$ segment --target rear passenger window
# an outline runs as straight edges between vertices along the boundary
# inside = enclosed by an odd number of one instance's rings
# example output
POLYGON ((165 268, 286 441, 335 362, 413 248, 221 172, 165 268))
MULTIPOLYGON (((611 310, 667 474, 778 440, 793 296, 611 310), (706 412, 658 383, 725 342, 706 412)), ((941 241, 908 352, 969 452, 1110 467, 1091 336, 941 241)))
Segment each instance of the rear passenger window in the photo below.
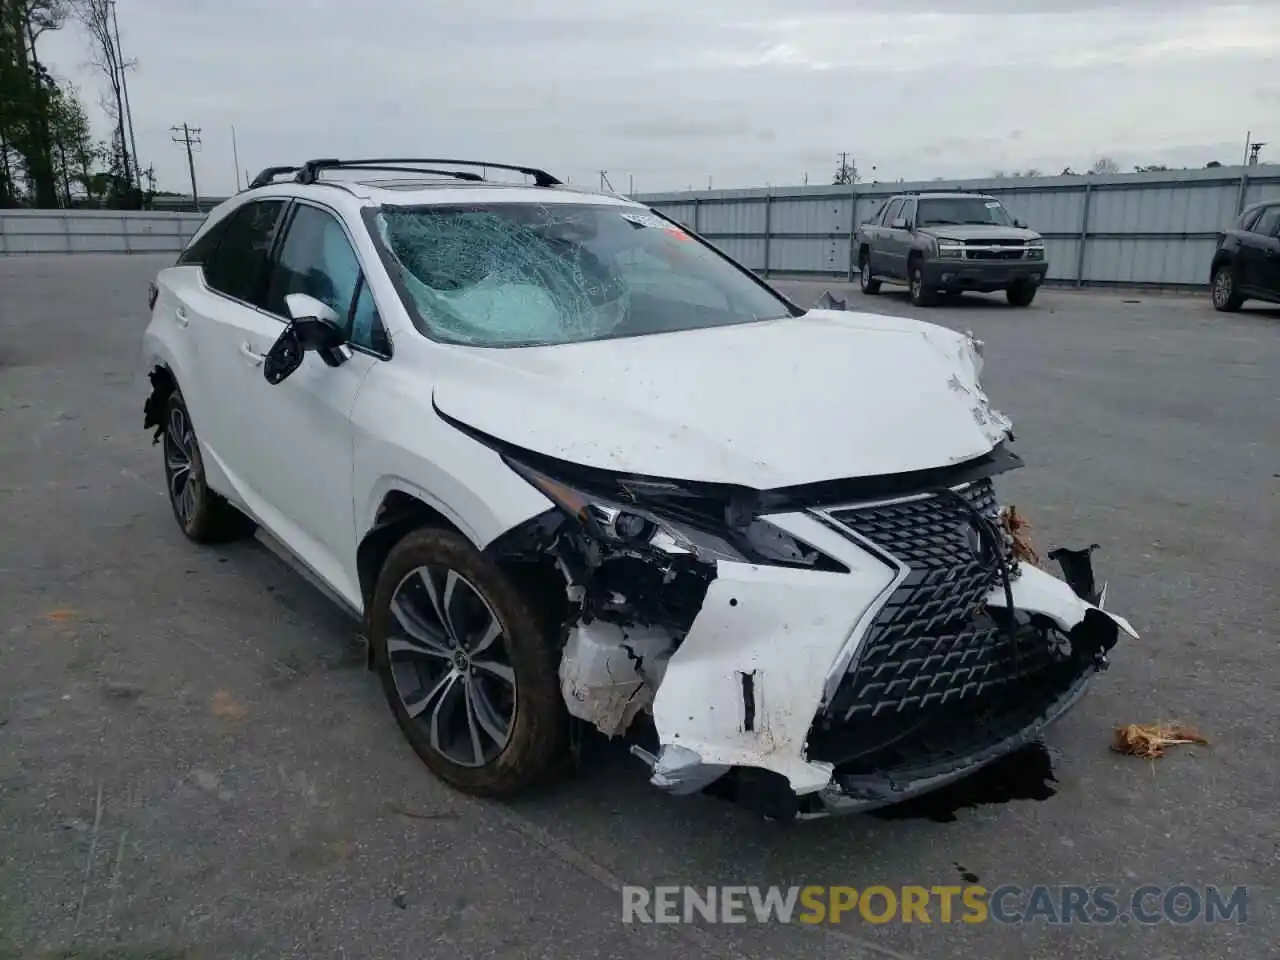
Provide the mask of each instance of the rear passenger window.
POLYGON ((260 305, 266 268, 275 236, 277 223, 285 205, 283 200, 252 201, 234 212, 220 228, 221 238, 212 257, 204 262, 205 281, 210 287, 223 294, 256 306, 260 305))
POLYGON ((207 262, 216 250, 227 221, 224 219, 210 229, 196 241, 187 246, 177 260, 177 265, 202 265, 207 262))
POLYGON ((1277 236, 1280 232, 1280 205, 1266 207, 1252 227, 1252 232, 1269 237, 1277 236))

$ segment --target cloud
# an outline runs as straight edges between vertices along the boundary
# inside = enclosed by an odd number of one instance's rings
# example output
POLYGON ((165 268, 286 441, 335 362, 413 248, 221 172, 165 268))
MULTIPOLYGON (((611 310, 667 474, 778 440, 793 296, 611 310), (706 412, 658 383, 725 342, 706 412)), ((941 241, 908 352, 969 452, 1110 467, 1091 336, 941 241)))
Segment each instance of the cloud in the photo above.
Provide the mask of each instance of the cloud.
MULTIPOLYGON (((326 156, 407 154, 458 155, 535 164, 590 185, 603 167, 617 185, 632 175, 638 190, 677 189, 712 178, 717 186, 823 182, 845 149, 884 179, 982 176, 997 168, 1086 166, 1101 152, 1130 163, 1233 159, 1213 152, 1252 129, 1258 139, 1274 139, 1276 89, 1258 84, 1280 61, 1280 7, 1275 0, 858 0, 608 0, 550 0, 518 8, 508 0, 376 0, 354 20, 350 7, 328 0, 221 0, 120 0, 118 11, 125 53, 139 62, 129 86, 140 154, 169 189, 187 189, 185 154, 171 139, 170 126, 186 121, 202 129, 203 147, 195 162, 203 193, 228 193, 236 184, 230 129, 235 126, 242 169, 326 156)), ((85 40, 71 27, 41 39, 41 56, 61 75, 74 78, 95 110, 97 80, 85 70, 85 40)))

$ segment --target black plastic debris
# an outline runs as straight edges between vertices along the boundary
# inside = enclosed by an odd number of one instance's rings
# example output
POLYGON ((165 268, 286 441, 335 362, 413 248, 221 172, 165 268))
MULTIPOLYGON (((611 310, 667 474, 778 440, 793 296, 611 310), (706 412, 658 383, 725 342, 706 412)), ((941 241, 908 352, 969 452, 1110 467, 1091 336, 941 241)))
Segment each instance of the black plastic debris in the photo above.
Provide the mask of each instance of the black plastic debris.
POLYGON ((1064 579, 1078 597, 1096 606, 1102 597, 1096 587, 1095 577, 1092 565, 1092 553, 1100 547, 1093 543, 1089 547, 1077 550, 1066 548, 1057 548, 1049 552, 1048 557, 1058 562, 1063 572, 1064 579))
POLYGON ((847 301, 838 299, 828 290, 819 297, 814 306, 815 309, 838 310, 842 311, 847 310, 847 301))

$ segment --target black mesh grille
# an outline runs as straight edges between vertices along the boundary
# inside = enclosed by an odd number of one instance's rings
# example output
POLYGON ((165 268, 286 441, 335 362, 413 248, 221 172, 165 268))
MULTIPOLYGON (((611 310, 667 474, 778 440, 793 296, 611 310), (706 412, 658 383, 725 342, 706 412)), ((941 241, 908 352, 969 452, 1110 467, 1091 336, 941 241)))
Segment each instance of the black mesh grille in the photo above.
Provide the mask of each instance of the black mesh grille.
POLYGON ((999 250, 982 250, 969 248, 966 252, 966 258, 974 260, 1021 260, 1024 256, 1024 250, 1020 248, 1010 248, 999 250))
MULTIPOLYGON (((1001 582, 997 550, 1009 555, 1006 538, 995 544, 979 535, 970 513, 950 496, 932 495, 916 500, 833 511, 832 517, 907 566, 909 573, 888 599, 869 628, 860 651, 837 690, 827 711, 827 720, 843 726, 869 718, 892 716, 908 723, 922 711, 991 694, 992 690, 1045 668, 1052 660, 1047 643, 1012 642, 1007 631, 983 608, 986 595, 1001 582)), ((976 509, 998 524, 998 508, 991 482, 983 479, 959 491, 976 509)))

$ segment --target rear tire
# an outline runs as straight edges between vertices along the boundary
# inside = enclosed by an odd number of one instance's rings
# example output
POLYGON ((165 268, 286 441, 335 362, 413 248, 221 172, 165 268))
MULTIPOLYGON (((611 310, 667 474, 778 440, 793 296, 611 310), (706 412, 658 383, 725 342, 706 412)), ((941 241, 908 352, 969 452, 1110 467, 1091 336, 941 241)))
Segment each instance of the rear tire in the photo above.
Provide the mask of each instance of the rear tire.
POLYGON ((1239 310, 1245 300, 1238 291, 1234 275, 1234 269, 1231 264, 1222 264, 1214 272, 1211 284, 1211 294, 1213 304, 1216 310, 1223 312, 1233 312, 1239 310))
POLYGON ((454 531, 423 527, 408 534, 393 548, 379 574, 369 612, 369 639, 387 700, 401 730, 424 764, 438 777, 460 791, 477 796, 510 797, 522 792, 550 773, 565 756, 569 720, 559 686, 557 653, 546 625, 540 622, 505 572, 454 531))
POLYGON ((935 291, 929 288, 925 284, 921 262, 919 258, 914 258, 908 263, 908 274, 910 286, 910 298, 912 303, 917 306, 924 307, 933 306, 937 300, 937 295, 935 291))
POLYGON ((866 295, 876 295, 880 293, 881 287, 881 281, 873 277, 871 271, 869 250, 864 248, 861 252, 860 277, 860 285, 862 293, 866 295))
POLYGON ((166 402, 162 445, 165 461, 165 478, 170 504, 179 527, 190 540, 202 544, 222 543, 244 538, 253 534, 256 524, 208 486, 198 440, 195 435, 190 416, 180 391, 175 388, 166 402))
POLYGON ((1009 304, 1016 307, 1029 307, 1034 300, 1037 292, 1037 287, 1031 283, 1019 282, 1006 289, 1006 297, 1009 304))

